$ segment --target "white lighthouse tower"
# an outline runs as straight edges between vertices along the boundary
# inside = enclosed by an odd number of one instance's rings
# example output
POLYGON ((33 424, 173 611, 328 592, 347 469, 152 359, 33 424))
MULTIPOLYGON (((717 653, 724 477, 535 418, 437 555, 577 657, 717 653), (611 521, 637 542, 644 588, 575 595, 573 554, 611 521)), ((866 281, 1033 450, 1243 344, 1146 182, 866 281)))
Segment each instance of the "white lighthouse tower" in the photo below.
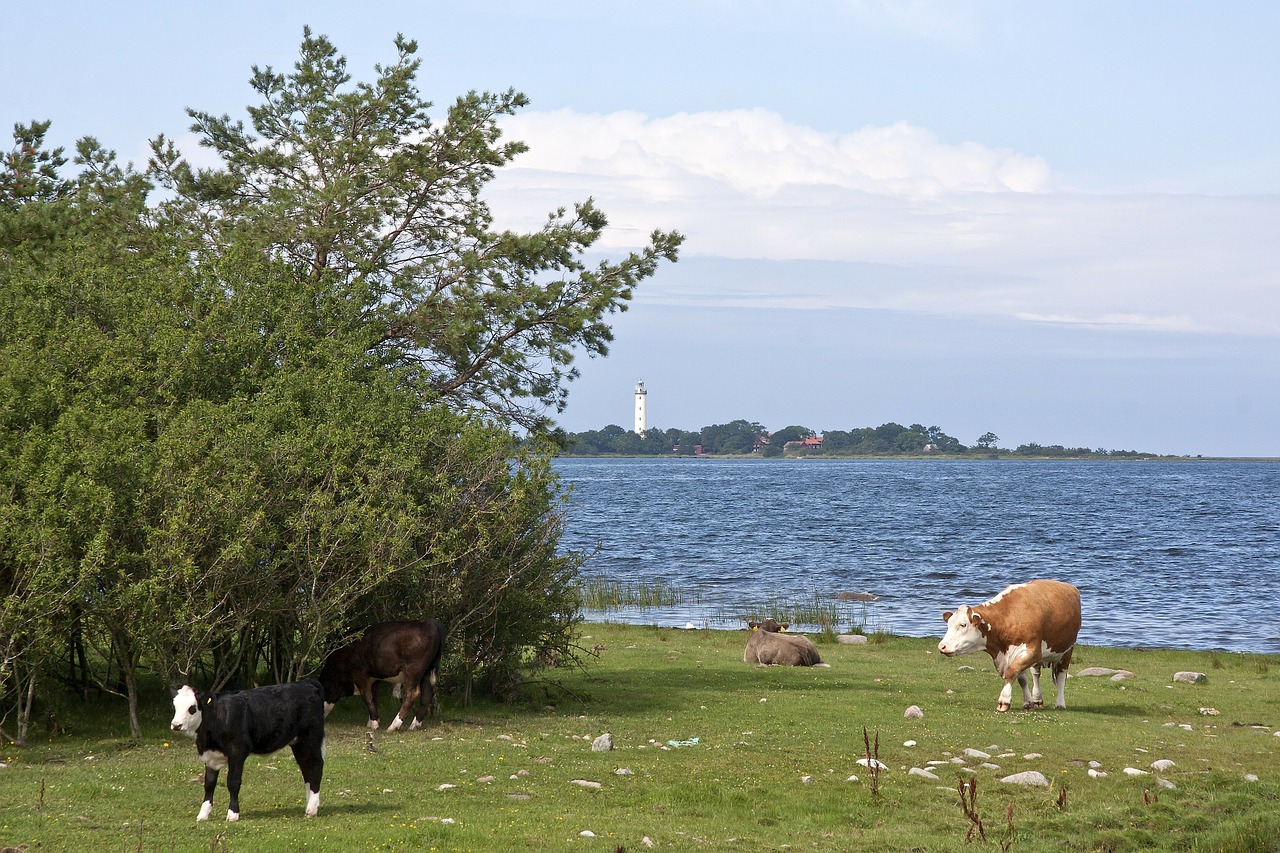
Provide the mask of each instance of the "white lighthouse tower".
POLYGON ((636 386, 635 391, 635 408, 634 431, 637 435, 643 436, 647 428, 647 419, 646 404, 647 392, 643 381, 639 381, 636 386))

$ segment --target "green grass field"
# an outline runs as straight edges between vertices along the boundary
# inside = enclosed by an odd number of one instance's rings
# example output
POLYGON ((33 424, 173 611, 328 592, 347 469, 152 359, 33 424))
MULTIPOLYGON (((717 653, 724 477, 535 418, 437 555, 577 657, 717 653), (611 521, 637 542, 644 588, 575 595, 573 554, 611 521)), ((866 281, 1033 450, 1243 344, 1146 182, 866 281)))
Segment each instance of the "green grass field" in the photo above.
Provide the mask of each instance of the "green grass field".
MULTIPOLYGON (((445 695, 442 717, 422 731, 376 734, 377 753, 367 751, 363 707, 347 699, 328 720, 327 758, 319 818, 304 820, 302 779, 288 751, 251 759, 246 767, 239 823, 225 823, 227 795, 221 779, 212 820, 197 824, 202 769, 190 739, 170 737, 168 694, 158 689, 145 712, 146 739, 132 743, 119 700, 61 700, 56 731, 36 731, 27 747, 5 744, 0 756, 0 844, 40 851, 533 850, 615 851, 668 850, 1279 850, 1280 842, 1280 659, 1270 656, 1081 647, 1072 670, 1093 666, 1131 670, 1134 678, 1074 677, 1067 683, 1068 710, 995 712, 999 683, 986 656, 946 661, 934 651, 936 640, 890 638, 864 646, 819 644, 831 668, 753 668, 740 659, 747 632, 696 631, 590 624, 584 626, 584 647, 603 646, 589 669, 551 671, 560 684, 530 684, 526 703, 460 706, 445 695), (1049 787, 1014 786, 999 780, 1024 770, 1039 770, 1049 787), (875 777, 858 760, 866 757, 864 730, 886 768, 875 777), (1205 684, 1174 684, 1171 676, 1182 669, 1205 672, 1205 684), (593 739, 610 732, 614 751, 592 751, 593 739), (957 786, 974 778, 965 812, 957 786), (911 704, 923 709, 923 719, 903 717, 911 704), (1150 765, 1163 758, 1175 765, 1157 773, 1150 765), (931 767, 936 780, 908 772, 931 767), (991 757, 966 757, 967 748, 991 757)), ((384 691, 384 721, 394 715, 384 691)))

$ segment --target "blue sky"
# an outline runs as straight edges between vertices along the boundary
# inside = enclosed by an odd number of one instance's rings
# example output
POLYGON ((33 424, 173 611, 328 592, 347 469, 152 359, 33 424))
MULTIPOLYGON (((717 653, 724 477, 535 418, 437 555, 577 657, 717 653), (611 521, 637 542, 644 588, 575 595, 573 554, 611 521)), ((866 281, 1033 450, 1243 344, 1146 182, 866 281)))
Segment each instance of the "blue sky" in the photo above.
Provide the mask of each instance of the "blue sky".
POLYGON ((291 67, 305 24, 333 39, 358 80, 392 58, 395 33, 419 40, 422 94, 442 106, 469 90, 518 88, 532 103, 506 130, 532 148, 496 181, 489 198, 503 225, 534 228, 550 210, 592 195, 611 218, 605 252, 633 249, 653 228, 676 228, 687 236, 681 261, 641 287, 629 311, 617 316, 610 357, 583 360, 561 423, 575 431, 631 422, 633 385, 646 381, 651 426, 691 428, 745 417, 772 428, 848 429, 894 421, 938 426, 967 444, 991 430, 1006 447, 1028 442, 1187 454, 1280 456, 1280 62, 1280 4, 1265 2, 816 2, 552 2, 533 2, 294 2, 9 4, 0 33, 0 123, 50 118, 58 145, 92 134, 126 160, 142 161, 152 136, 185 137, 188 107, 240 116, 253 97, 247 82, 253 64, 291 67))

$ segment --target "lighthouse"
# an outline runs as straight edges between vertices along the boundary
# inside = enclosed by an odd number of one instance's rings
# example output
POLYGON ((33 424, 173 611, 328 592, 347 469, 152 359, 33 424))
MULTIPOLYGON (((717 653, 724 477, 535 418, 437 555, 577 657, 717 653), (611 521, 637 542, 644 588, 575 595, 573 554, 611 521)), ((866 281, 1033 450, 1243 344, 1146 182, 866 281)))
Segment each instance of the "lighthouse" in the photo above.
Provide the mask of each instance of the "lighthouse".
POLYGON ((634 432, 638 435, 643 436, 647 428, 647 423, 646 402, 647 392, 643 381, 639 381, 635 388, 635 407, 634 432))

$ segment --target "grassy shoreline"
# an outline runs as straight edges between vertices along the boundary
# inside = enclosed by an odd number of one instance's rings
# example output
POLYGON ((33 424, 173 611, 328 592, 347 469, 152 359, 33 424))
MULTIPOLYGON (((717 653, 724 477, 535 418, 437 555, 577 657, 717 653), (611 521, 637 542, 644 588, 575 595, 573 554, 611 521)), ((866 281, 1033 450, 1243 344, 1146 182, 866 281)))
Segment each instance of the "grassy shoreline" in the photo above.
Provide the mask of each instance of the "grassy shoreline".
POLYGON ((1252 654, 1080 647, 1073 671, 1093 666, 1131 671, 1128 680, 1076 676, 1067 683, 1067 711, 994 712, 999 683, 986 657, 942 660, 930 639, 883 637, 865 646, 819 643, 830 668, 752 668, 741 661, 747 632, 661 628, 591 622, 583 626, 582 646, 596 649, 586 670, 553 670, 527 688, 525 702, 462 707, 446 695, 442 717, 422 732, 377 733, 378 753, 367 752, 362 708, 350 698, 331 715, 320 817, 304 821, 301 778, 288 752, 251 759, 245 772, 241 823, 225 824, 226 792, 220 784, 212 821, 196 824, 201 768, 190 740, 169 738, 167 696, 153 696, 143 711, 145 738, 136 744, 126 738, 118 699, 68 700, 58 711, 60 730, 35 732, 31 746, 0 750, 0 846, 31 844, 33 849, 208 850, 646 850, 646 837, 660 850, 956 850, 974 827, 973 849, 1047 850, 1271 850, 1280 845, 1280 658, 1252 654), (960 780, 977 779, 972 814, 982 821, 984 840, 960 804, 960 780), (1043 773, 1048 787, 1018 787, 999 780, 1027 769, 1043 773), (876 741, 885 770, 875 780, 858 761, 876 741), (1174 684, 1172 674, 1185 669, 1207 673, 1204 684, 1174 684), (608 732, 616 748, 593 752, 592 740, 608 732), (919 720, 903 716, 911 704, 924 710, 919 720), (1175 763, 1161 772, 1150 766, 1161 758, 1175 763))

